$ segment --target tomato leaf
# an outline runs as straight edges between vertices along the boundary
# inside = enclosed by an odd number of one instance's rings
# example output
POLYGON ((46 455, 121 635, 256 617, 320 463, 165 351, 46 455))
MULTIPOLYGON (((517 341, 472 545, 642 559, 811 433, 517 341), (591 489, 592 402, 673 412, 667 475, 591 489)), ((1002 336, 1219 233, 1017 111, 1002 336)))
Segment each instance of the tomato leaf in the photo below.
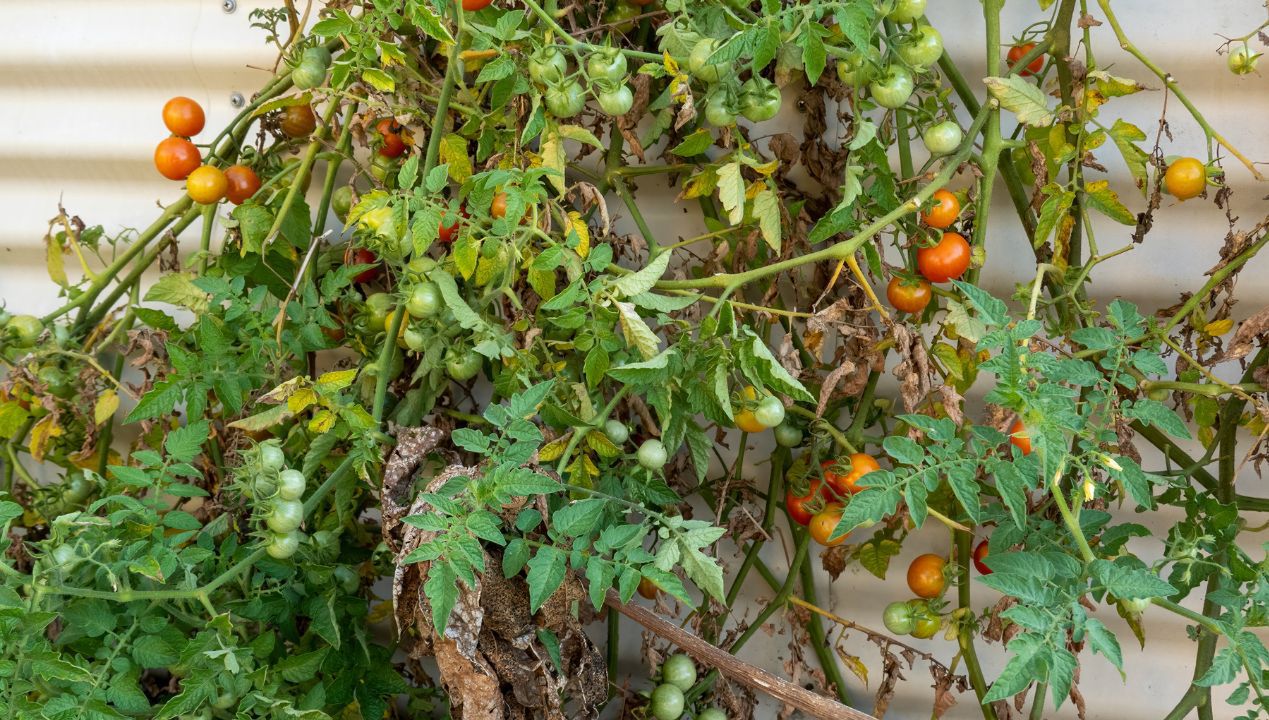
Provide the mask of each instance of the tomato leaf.
POLYGON ((988 77, 983 80, 990 94, 1000 103, 1001 107, 1014 113, 1020 122, 1030 127, 1047 127, 1055 121, 1056 117, 1049 108, 1045 95, 1037 86, 1017 74, 1006 77, 988 77))

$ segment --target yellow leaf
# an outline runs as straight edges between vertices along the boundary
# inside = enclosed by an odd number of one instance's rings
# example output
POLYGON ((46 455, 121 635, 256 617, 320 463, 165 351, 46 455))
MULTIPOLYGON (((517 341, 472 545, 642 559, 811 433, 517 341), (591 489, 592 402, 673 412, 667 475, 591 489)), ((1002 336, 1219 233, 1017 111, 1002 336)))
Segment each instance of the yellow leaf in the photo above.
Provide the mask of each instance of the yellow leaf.
POLYGON ((562 194, 565 190, 564 177, 566 159, 564 146, 557 127, 553 123, 549 123, 547 129, 544 133, 540 145, 542 166, 557 172, 550 173, 547 177, 557 192, 562 194))
POLYGON ((578 244, 575 249, 579 256, 583 258, 588 257, 590 246, 590 238, 588 226, 579 213, 575 211, 570 211, 568 215, 573 232, 575 232, 578 238, 578 244))
POLYGON ((94 409, 94 423, 99 426, 108 421, 115 413, 118 409, 120 401, 116 392, 112 389, 108 389, 103 391, 96 401, 94 409))
POLYGON ((314 390, 308 387, 299 389, 287 398, 287 409, 292 413, 298 413, 318 402, 318 396, 314 390))
POLYGON ((446 134, 441 138, 439 153, 442 162, 448 164, 448 175, 456 184, 463 184, 472 174, 472 167, 466 140, 458 134, 446 134))
POLYGON ((64 263, 61 246, 51 234, 47 239, 47 267, 50 278, 60 286, 65 287, 68 282, 66 273, 64 267, 64 263))
POLYGON ((1215 337, 1223 335, 1229 332, 1233 326, 1233 320, 1229 318, 1217 320, 1208 323, 1204 326, 1203 331, 1207 335, 1215 337))
POLYGON ((546 444, 539 450, 538 457, 539 462, 551 462, 559 459, 562 455, 571 437, 571 432, 546 444))
POLYGON ((299 388, 307 386, 307 378, 300 375, 281 384, 270 391, 259 399, 263 402, 277 404, 285 401, 294 392, 299 388))
POLYGON ((338 419, 334 413, 326 409, 322 409, 316 413, 308 425, 309 432, 324 433, 330 430, 338 419))
POLYGON ((684 184, 680 199, 693 199, 710 195, 718 184, 718 174, 711 168, 702 171, 688 179, 684 184))
POLYGON ((859 657, 848 654, 839 649, 836 651, 841 659, 842 659, 848 670, 863 682, 866 687, 868 684, 868 668, 859 657))
POLYGON ((50 414, 38 421, 32 429, 30 434, 29 449, 30 454, 35 461, 42 462, 44 458, 51 440, 64 434, 64 430, 56 423, 55 415, 50 414))
POLYGON ((317 386, 321 389, 333 389, 337 390, 347 387, 352 383, 358 371, 354 368, 340 371, 332 371, 322 374, 317 380, 317 386))

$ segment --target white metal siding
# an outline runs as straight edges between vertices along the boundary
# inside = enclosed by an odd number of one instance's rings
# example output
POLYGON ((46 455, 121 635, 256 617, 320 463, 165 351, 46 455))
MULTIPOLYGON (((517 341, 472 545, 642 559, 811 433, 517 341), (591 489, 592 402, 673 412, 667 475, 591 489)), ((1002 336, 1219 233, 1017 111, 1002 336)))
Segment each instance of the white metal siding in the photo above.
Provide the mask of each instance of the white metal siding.
MULTIPOLYGON (((0 26, 8 31, 0 49, 0 298, 19 311, 47 311, 58 304, 44 275, 41 238, 60 197, 68 211, 109 229, 145 226, 155 215, 155 204, 178 198, 180 185, 160 178, 150 164, 154 145, 166 135, 159 112, 166 98, 180 94, 198 99, 208 113, 206 140, 236 112, 229 101, 234 91, 249 96, 264 80, 274 59, 260 32, 247 27, 250 8, 272 3, 240 2, 236 12, 226 15, 219 0, 0 0, 0 26)), ((1239 35, 1258 24, 1265 11, 1258 0, 1169 3, 1137 1, 1114 3, 1135 43, 1177 77, 1209 120, 1250 157, 1269 160, 1269 135, 1262 130, 1269 111, 1266 77, 1233 78, 1213 51, 1221 43, 1216 34, 1239 35)), ((1099 294, 1121 293, 1149 308, 1171 302, 1180 289, 1194 288, 1215 260, 1223 232, 1222 213, 1210 203, 1194 201, 1164 209, 1146 246, 1097 270, 1099 294)), ((1123 638, 1129 680, 1126 688, 1104 659, 1086 657, 1081 686, 1093 718, 1156 718, 1163 715, 1187 685, 1194 652, 1175 618, 1157 610, 1148 615, 1148 651, 1139 651, 1117 616, 1103 610, 1097 614, 1123 638)), ((907 593, 901 571, 916 553, 945 550, 945 535, 933 522, 894 564, 891 576, 884 583, 866 574, 848 574, 818 593, 838 614, 877 627, 883 604, 907 593)), ((929 15, 971 81, 982 76, 980 3, 967 0, 934 0, 929 15)), ((1031 278, 1031 255, 1019 238, 1002 192, 994 209, 986 279, 1000 292, 1031 278)), ((1269 184, 1255 184, 1237 163, 1226 163, 1235 194, 1235 211, 1248 225, 1265 213, 1269 184)), ((907 673, 889 718, 927 718, 931 691, 923 667, 907 673)), ((1239 288, 1241 316, 1269 301, 1269 258, 1259 258, 1245 272, 1239 288)), ((1151 135, 1164 94, 1153 92, 1110 103, 1106 116, 1125 114, 1151 135)), ((1201 132, 1174 101, 1169 114, 1175 139, 1164 153, 1205 156, 1201 132)), ((1093 29, 1099 59, 1114 62, 1111 72, 1159 85, 1116 47, 1108 26, 1093 29)), ((647 204, 656 225, 671 234, 695 234, 669 198, 647 204)), ((756 641, 743 654, 780 672, 786 636, 756 641)), ((1006 35, 1021 31, 1036 15, 1035 2, 1009 2, 1003 27, 1006 35)), ((1139 206, 1116 152, 1107 146, 1098 155, 1115 173, 1113 183, 1134 209, 1139 206)), ((1100 224, 1097 236, 1103 250, 1116 248, 1128 239, 1124 227, 1100 224)), ((1264 482, 1248 472, 1239 489, 1247 494, 1265 494, 1264 482)), ((857 641, 851 648, 871 664, 874 684, 879 673, 871 647, 857 641)), ((947 717, 979 717, 968 695, 947 717)), ((949 661, 952 644, 937 639, 924 644, 949 661)), ((1001 655, 988 651, 985 660, 989 678, 1002 666, 1001 655)), ((764 587, 751 583, 751 599, 762 603, 771 596, 764 587)), ((1233 717, 1219 702, 1227 694, 1217 689, 1217 717, 1233 717)), ((1074 717, 1069 706, 1045 717, 1074 717)), ((977 585, 980 608, 991 592, 977 585)), ((647 182, 644 194, 661 193, 647 182)), ((623 657, 637 658, 633 645, 623 657)), ((855 698, 870 694, 857 686, 855 698)), ((625 637, 638 638, 632 625, 625 637)))

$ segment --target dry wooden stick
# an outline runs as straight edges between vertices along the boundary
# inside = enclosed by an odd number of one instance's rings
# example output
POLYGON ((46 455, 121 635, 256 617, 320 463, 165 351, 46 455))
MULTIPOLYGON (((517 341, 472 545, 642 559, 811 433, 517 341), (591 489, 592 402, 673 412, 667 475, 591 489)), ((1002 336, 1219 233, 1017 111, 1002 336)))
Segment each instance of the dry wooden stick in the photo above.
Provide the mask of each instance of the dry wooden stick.
POLYGON ((666 638, 700 662, 716 669, 722 674, 742 684, 771 696, 813 717, 825 720, 878 720, 872 716, 844 705, 834 699, 811 692, 771 673, 742 661, 731 654, 703 640, 692 633, 671 623, 643 607, 622 603, 616 591, 608 590, 605 604, 656 634, 666 638))

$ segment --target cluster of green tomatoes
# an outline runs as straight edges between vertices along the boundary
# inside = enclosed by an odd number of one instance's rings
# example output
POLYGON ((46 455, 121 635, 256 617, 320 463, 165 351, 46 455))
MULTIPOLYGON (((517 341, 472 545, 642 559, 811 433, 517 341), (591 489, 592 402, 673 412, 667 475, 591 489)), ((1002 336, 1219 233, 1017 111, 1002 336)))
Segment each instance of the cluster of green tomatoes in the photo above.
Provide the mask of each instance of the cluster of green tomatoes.
POLYGON ((265 526, 265 549, 270 556, 280 560, 292 557, 298 550, 304 535, 299 529, 305 519, 302 499, 307 487, 307 480, 302 472, 286 466, 286 457, 277 439, 260 443, 245 453, 246 461, 240 470, 246 475, 243 484, 265 526))
MULTIPOLYGON (((531 55, 528 62, 529 75, 535 83, 545 87, 544 97, 546 108, 556 118, 565 119, 573 117, 581 112, 587 102, 587 93, 577 73, 570 73, 568 60, 556 46, 548 46, 538 50, 531 55)), ((620 116, 630 111, 633 105, 633 92, 627 84, 628 70, 626 56, 617 48, 608 47, 594 52, 587 59, 582 74, 588 82, 590 91, 604 112, 611 116, 620 116)))
MULTIPOLYGON (((663 662, 658 672, 659 682, 649 694, 648 713, 656 720, 680 720, 684 718, 688 702, 685 693, 693 687, 697 680, 697 667, 689 656, 680 653, 671 656, 663 662)), ((727 720, 727 715, 716 707, 710 706, 699 711, 693 716, 694 720, 727 720)))

